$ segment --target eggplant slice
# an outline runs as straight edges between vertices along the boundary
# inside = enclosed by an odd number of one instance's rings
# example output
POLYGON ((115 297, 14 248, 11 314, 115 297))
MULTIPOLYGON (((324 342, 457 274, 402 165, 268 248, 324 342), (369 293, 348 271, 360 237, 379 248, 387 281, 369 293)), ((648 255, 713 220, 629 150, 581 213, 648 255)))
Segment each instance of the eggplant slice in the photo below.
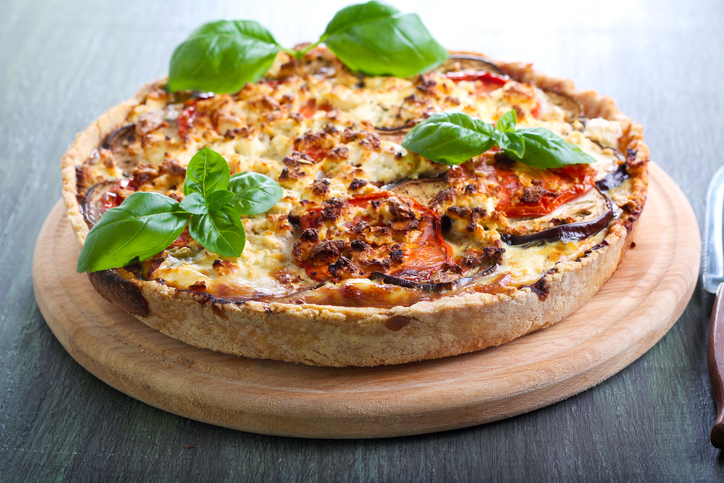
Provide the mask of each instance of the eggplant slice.
POLYGON ((565 121, 571 123, 577 120, 585 117, 583 108, 579 101, 568 95, 549 89, 542 89, 550 103, 562 109, 565 114, 565 121))
MULTIPOLYGON (((492 73, 507 78, 508 76, 501 71, 494 63, 480 56, 464 54, 452 54, 449 58, 438 70, 444 73, 469 70, 470 71, 483 71, 492 73)), ((401 126, 383 127, 375 127, 375 129, 382 138, 395 142, 400 143, 409 130, 417 124, 417 120, 412 120, 408 119, 401 126)))
POLYGON ((616 170, 610 172, 602 179, 596 182, 596 187, 601 191, 608 191, 621 185, 624 181, 630 177, 628 172, 626 163, 622 163, 616 170))
POLYGON ((407 120, 404 125, 396 127, 374 127, 379 133, 390 134, 390 135, 395 134, 403 134, 409 131, 415 124, 414 122, 407 120))
POLYGON ((136 124, 127 124, 113 131, 100 146, 105 149, 110 150, 115 154, 122 149, 134 141, 136 136, 136 124))
POLYGON ((112 181, 105 181, 90 188, 80 204, 81 211, 89 227, 92 228, 100 219, 103 213, 101 206, 102 199, 109 191, 118 189, 120 180, 116 180, 112 181))
POLYGON ((497 65, 483 57, 470 54, 451 54, 448 60, 439 68, 443 73, 468 70, 477 71, 486 71, 498 75, 508 77, 500 69, 497 65))
POLYGON ((466 275, 462 275, 455 279, 439 282, 419 282, 406 279, 398 276, 385 274, 381 272, 373 272, 369 278, 373 280, 377 279, 389 284, 422 291, 435 293, 439 293, 459 288, 469 284, 481 278, 491 274, 496 270, 502 258, 503 249, 496 252, 497 255, 488 258, 472 273, 466 275))
POLYGON ((375 127, 375 129, 380 138, 389 141, 399 144, 401 144, 405 136, 409 131, 416 124, 407 120, 403 126, 393 127, 375 127))
POLYGON ((510 233, 501 233, 501 240, 509 245, 520 245, 532 242, 550 242, 558 240, 571 241, 580 240, 597 233, 606 227, 612 220, 614 215, 611 200, 597 189, 592 189, 587 193, 570 202, 563 205, 551 213, 542 217, 511 219, 510 233))
POLYGON ((111 151, 116 165, 121 169, 125 176, 129 176, 136 166, 143 161, 138 156, 129 155, 128 148, 136 139, 137 135, 136 128, 136 124, 128 124, 117 129, 110 134, 102 144, 101 148, 111 151))
POLYGON ((382 188, 399 195, 411 198, 423 205, 430 206, 438 193, 449 187, 443 179, 437 178, 421 178, 419 179, 411 179, 387 185, 382 188))

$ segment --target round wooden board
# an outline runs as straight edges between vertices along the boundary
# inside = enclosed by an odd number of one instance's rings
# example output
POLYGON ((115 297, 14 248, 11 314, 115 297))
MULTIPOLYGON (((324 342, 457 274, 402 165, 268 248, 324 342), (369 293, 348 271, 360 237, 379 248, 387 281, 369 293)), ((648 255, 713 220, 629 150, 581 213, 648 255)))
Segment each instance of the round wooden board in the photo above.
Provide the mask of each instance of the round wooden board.
POLYGON ((46 219, 35 248, 33 270, 36 299, 48 324, 65 349, 87 370, 117 389, 141 401, 182 416, 230 428, 272 435, 324 438, 367 438, 419 434, 477 425, 523 413, 563 400, 595 385, 621 370, 648 350, 669 330, 686 306, 695 287, 699 269, 700 237, 694 213, 682 192, 658 166, 651 164, 649 196, 636 236, 636 247, 628 252, 615 274, 590 302, 562 322, 499 347, 465 355, 424 362, 376 368, 321 368, 281 362, 248 359, 197 349, 157 332, 108 302, 95 292, 86 275, 75 272, 78 249, 61 201, 46 219))

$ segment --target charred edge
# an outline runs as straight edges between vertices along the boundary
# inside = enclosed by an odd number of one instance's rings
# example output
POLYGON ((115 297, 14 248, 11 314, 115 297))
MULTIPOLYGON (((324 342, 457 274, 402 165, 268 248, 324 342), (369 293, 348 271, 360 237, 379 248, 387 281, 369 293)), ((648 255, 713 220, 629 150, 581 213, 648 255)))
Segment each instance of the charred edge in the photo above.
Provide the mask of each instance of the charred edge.
POLYGON ((632 202, 625 204, 621 207, 626 214, 626 216, 621 218, 622 224, 629 234, 632 233, 634 224, 640 216, 643 210, 644 203, 632 202))
POLYGON ((598 250, 606 247, 610 245, 609 244, 606 240, 604 240, 598 244, 594 246, 589 250, 593 251, 598 250))
POLYGON ((198 282, 196 282, 187 290, 182 290, 192 294, 194 299, 203 306, 209 306, 212 311, 217 317, 228 318, 228 316, 223 309, 223 305, 231 302, 223 299, 219 299, 208 293, 203 291, 206 287, 205 283, 201 281, 201 285, 196 286, 198 282))
POLYGON ((105 270, 96 272, 89 272, 88 275, 91 283, 97 292, 107 300, 123 308, 132 315, 144 317, 149 314, 148 302, 143 295, 139 287, 132 282, 118 275, 115 270, 105 270))
POLYGON ((400 330, 410 324, 413 319, 409 317, 400 315, 396 315, 391 317, 385 321, 385 326, 390 330, 395 332, 400 330))
MULTIPOLYGON (((187 289, 178 289, 177 287, 176 291, 191 294, 195 300, 203 305, 211 304, 214 311, 221 310, 217 307, 213 307, 213 304, 217 304, 221 305, 228 304, 243 304, 254 299, 252 298, 234 301, 217 297, 207 292, 194 290, 193 288, 187 289)), ((156 279, 155 282, 161 282, 161 279, 156 279)))
POLYGON ((638 217, 639 216, 629 216, 622 220, 622 226, 626 229, 629 234, 633 231, 633 226, 638 217))
POLYGON ((545 282, 545 276, 533 284, 529 285, 522 285, 519 289, 530 288, 532 292, 536 294, 541 302, 545 301, 549 293, 549 290, 545 282))
POLYGON ((602 242, 584 251, 583 256, 584 257, 586 257, 595 251, 603 248, 609 245, 607 241, 603 240, 602 242))

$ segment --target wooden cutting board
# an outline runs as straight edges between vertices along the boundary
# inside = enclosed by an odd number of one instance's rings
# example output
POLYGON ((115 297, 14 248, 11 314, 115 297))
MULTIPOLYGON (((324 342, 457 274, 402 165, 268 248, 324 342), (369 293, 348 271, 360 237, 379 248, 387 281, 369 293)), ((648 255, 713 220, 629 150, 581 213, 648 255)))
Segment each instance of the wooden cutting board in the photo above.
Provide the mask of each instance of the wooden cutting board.
POLYGON ((36 299, 48 324, 63 346, 80 364, 103 381, 130 396, 167 411, 204 422, 240 430, 275 435, 323 438, 360 438, 410 435, 471 426, 518 415, 559 401, 591 387, 618 372, 652 347, 678 319, 693 293, 699 271, 700 234, 692 208, 676 184, 657 166, 652 164, 649 197, 637 231, 635 248, 629 251, 616 273, 590 302, 562 322, 499 347, 445 359, 378 368, 321 368, 288 363, 247 359, 195 348, 155 331, 97 295, 85 274, 75 273, 78 249, 61 201, 56 204, 42 228, 35 248, 33 270, 36 299))

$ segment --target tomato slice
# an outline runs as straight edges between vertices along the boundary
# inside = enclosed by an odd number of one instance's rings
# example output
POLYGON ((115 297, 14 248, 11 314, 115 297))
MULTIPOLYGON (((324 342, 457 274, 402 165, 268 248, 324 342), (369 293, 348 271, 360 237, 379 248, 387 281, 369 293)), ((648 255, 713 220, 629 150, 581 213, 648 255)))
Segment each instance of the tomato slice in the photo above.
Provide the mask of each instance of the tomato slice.
POLYGON ((536 119, 539 119, 541 111, 541 105, 539 101, 538 102, 537 100, 536 105, 531 111, 531 116, 536 119))
POLYGON ((177 118, 177 123, 179 135, 183 140, 191 128, 193 128, 194 124, 199 113, 198 110, 198 102, 204 100, 213 98, 216 94, 208 92, 204 92, 200 93, 195 93, 193 97, 184 102, 184 108, 177 118))
POLYGON ((178 115, 177 120, 178 130, 180 138, 184 139, 189 131, 193 126, 197 115, 196 100, 193 100, 191 104, 184 108, 184 110, 178 115))
POLYGON ((315 99, 309 99, 305 104, 300 107, 299 112, 303 115, 308 119, 312 117, 318 110, 322 110, 328 112, 332 111, 334 109, 332 105, 328 102, 324 102, 321 106, 318 106, 315 99))
POLYGON ((318 281, 337 280, 351 278, 365 278, 376 272, 392 275, 412 281, 425 281, 441 270, 444 265, 453 263, 452 249, 443 239, 439 215, 412 199, 387 192, 380 192, 354 197, 333 206, 313 207, 300 217, 302 235, 294 246, 293 257, 296 264, 305 269, 310 278, 318 281))
POLYGON ((118 191, 121 189, 136 189, 130 186, 130 179, 116 179, 111 186, 102 196, 98 202, 98 214, 101 215, 109 209, 117 207, 121 205, 125 198, 121 197, 118 191))
POLYGON ((582 164, 544 170, 526 167, 519 165, 514 169, 501 166, 501 162, 495 164, 476 167, 477 171, 482 171, 487 178, 499 185, 497 210, 502 211, 509 217, 543 216, 552 212, 560 206, 579 197, 589 191, 595 184, 596 171, 588 165, 582 164), (526 196, 526 189, 521 181, 521 177, 527 177, 535 181, 535 186, 526 188, 538 192, 538 196, 526 196))
POLYGON ((322 161, 328 156, 331 150, 322 148, 318 146, 311 146, 303 152, 309 156, 317 162, 322 161))
POLYGON ((454 82, 467 81, 473 82, 478 81, 480 82, 476 84, 476 91, 478 94, 485 93, 489 93, 500 88, 508 82, 508 78, 486 71, 463 71, 459 72, 450 72, 445 75, 454 82))

